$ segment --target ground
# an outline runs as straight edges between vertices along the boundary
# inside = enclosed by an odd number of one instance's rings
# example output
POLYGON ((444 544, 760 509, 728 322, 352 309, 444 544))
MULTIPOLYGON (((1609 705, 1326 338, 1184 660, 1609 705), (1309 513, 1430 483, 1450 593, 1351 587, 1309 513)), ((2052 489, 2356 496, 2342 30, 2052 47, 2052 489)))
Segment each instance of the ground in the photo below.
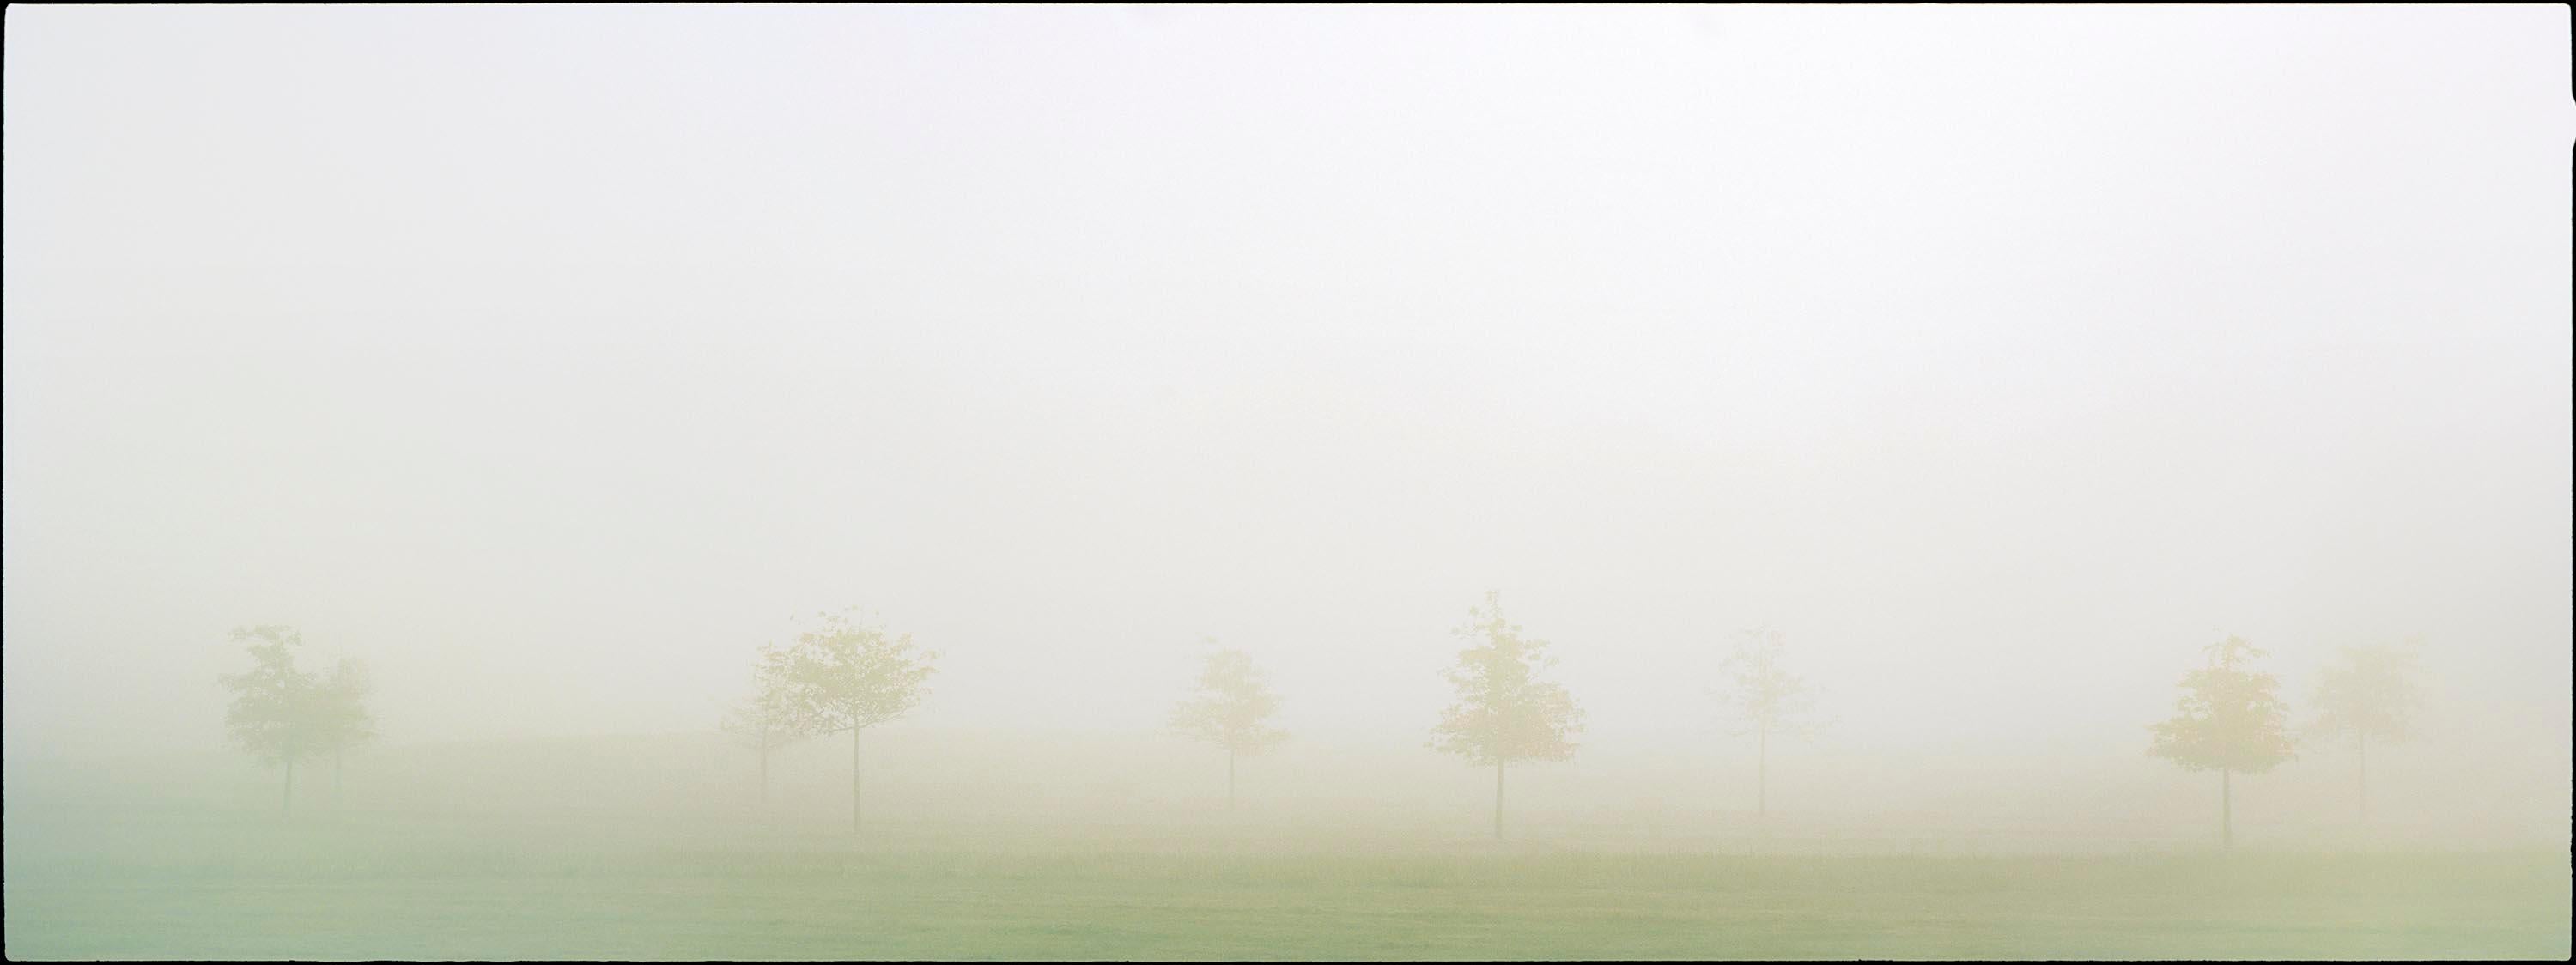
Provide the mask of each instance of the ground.
POLYGON ((53 827, 11 820, 6 883, 6 952, 11 958, 1275 959, 1818 958, 2567 958, 2570 866, 2565 852, 2332 854, 2259 851, 2069 856, 1940 856, 1572 851, 1532 842, 1431 844, 1208 834, 1164 840, 1059 829, 1003 839, 889 824, 863 833, 470 820, 313 819, 300 824, 246 819, 53 827))

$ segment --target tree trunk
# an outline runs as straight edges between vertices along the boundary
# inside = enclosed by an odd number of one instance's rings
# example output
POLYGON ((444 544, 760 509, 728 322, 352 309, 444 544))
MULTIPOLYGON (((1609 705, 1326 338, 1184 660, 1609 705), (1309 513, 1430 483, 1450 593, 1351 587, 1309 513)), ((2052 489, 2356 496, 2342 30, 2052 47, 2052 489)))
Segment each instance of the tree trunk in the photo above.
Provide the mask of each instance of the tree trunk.
POLYGON ((1495 838, 1500 841, 1503 837, 1503 812, 1504 764, 1498 760, 1496 766, 1495 800, 1493 833, 1495 838))
POLYGON ((2222 847, 2232 849, 2232 799, 2231 772, 2227 769, 2222 768, 2222 847))
POLYGON ((860 728, 853 727, 851 747, 852 775, 852 829, 854 834, 859 831, 861 824, 861 784, 859 746, 860 728))
POLYGON ((1229 747, 1228 754, 1228 805, 1227 810, 1230 812, 1234 810, 1236 797, 1236 751, 1229 747))
POLYGON ((1757 733, 1757 818, 1767 819, 1767 731, 1757 733))
POLYGON ((291 755, 284 759, 284 780, 281 793, 281 818, 289 816, 291 809, 291 798, 293 783, 294 760, 291 755))
POLYGON ((2356 735, 2357 763, 2357 794, 2361 819, 2367 825, 2369 817, 2367 786, 2366 735, 2356 735))

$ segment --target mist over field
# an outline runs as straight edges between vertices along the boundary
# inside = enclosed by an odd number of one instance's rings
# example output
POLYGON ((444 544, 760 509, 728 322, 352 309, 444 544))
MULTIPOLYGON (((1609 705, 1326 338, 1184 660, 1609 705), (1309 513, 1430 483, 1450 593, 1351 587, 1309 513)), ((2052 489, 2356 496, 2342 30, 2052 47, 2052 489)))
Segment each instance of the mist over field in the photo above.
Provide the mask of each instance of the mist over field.
POLYGON ((2568 11, 2552 7, 458 7, 11 7, 7 14, 0 704, 11 957, 1221 958, 2565 956, 2571 774, 2570 121, 2568 11), (298 672, 362 666, 363 737, 294 746, 241 711, 261 627, 293 628, 298 672), (1812 711, 1756 724, 1742 662, 1765 639, 1812 711), (905 633, 934 670, 916 691, 826 668, 912 666, 874 647, 905 633), (766 762, 719 725, 769 696, 786 742, 766 762), (2165 733, 2187 693, 2262 711, 2165 733), (902 897, 848 926, 831 892, 902 897), (1314 904, 1313 922, 1255 917, 1280 893, 1314 904), (866 633, 816 621, 856 606, 866 633))

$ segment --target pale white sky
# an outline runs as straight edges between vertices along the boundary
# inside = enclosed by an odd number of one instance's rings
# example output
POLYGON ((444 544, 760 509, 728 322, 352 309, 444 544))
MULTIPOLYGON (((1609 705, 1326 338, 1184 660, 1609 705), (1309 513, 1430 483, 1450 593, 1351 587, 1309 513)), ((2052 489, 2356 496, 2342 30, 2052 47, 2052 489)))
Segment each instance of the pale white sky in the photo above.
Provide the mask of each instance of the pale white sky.
POLYGON ((1288 729, 1416 748, 1445 698, 1446 632, 1487 587, 1557 652, 1598 747, 1634 747, 1712 728, 1701 690, 1742 627, 1781 627, 1847 743, 2140 748, 2198 647, 2229 631, 2268 647, 2297 704, 2333 646, 2426 634, 2448 693, 2567 743, 2570 607, 2569 68, 2564 7, 1063 8, 355 6, 9 9, 6 90, 6 753, 217 747, 230 626, 277 621, 377 666, 389 740, 702 729, 792 615, 859 603, 949 654, 915 725, 1146 730, 1158 725, 1203 634, 1251 649, 1279 685, 1288 729))

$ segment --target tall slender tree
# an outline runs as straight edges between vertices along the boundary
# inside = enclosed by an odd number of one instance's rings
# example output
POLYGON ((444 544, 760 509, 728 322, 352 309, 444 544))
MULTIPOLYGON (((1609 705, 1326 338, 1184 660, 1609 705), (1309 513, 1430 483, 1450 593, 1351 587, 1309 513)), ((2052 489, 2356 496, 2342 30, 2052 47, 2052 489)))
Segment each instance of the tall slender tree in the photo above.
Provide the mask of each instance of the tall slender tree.
POLYGON ((771 756, 778 750, 810 736, 801 730, 802 722, 795 706, 796 693, 768 662, 756 665, 754 691, 726 714, 720 726, 738 745, 755 752, 758 761, 759 805, 764 816, 768 812, 771 756))
POLYGON ((279 624, 235 628, 230 639, 246 646, 254 664, 247 672, 221 675, 220 681, 234 693, 226 714, 226 726, 235 742, 265 762, 282 768, 280 816, 291 815, 295 764, 326 748, 323 724, 328 704, 323 683, 316 676, 295 666, 294 648, 302 645, 299 631, 279 624))
POLYGON ((862 731, 907 713, 927 694, 926 680, 934 671, 935 651, 916 650, 909 634, 889 635, 883 629, 860 622, 855 609, 819 615, 820 626, 802 633, 791 646, 764 648, 760 667, 784 683, 784 703, 797 732, 819 736, 847 731, 851 735, 852 831, 861 828, 862 790, 859 748, 862 731))
POLYGON ((1227 752, 1227 807, 1230 812, 1235 806, 1237 757, 1263 753, 1286 737, 1285 732, 1269 726, 1266 721, 1276 710, 1277 702, 1247 653, 1239 649, 1225 648, 1207 654, 1194 694, 1176 707, 1172 717, 1172 728, 1185 736, 1214 744, 1227 752))
POLYGON ((1570 738, 1580 731, 1583 713, 1560 684, 1538 680, 1538 672, 1556 664, 1545 641, 1524 636, 1521 626, 1509 622, 1500 611, 1498 592, 1487 592, 1483 605, 1471 608, 1468 619, 1452 635, 1473 642, 1443 674, 1456 690, 1457 701, 1443 711, 1429 744, 1432 749, 1459 755, 1476 765, 1492 765, 1495 770, 1494 836, 1503 837, 1503 798, 1505 765, 1516 761, 1570 759, 1576 746, 1570 738))
POLYGON ((372 680, 362 662, 344 657, 336 663, 329 674, 319 680, 316 728, 316 741, 330 752, 332 767, 332 797, 335 807, 341 802, 343 762, 348 750, 376 738, 375 722, 365 703, 372 690, 372 680))
POLYGON ((1740 726, 1733 736, 1755 736, 1757 747, 1757 816, 1767 818, 1767 748, 1772 736, 1799 737, 1812 733, 1816 725, 1811 718, 1815 695, 1804 680, 1784 668, 1785 635, 1776 630, 1756 629, 1744 631, 1744 639, 1719 666, 1728 683, 1712 695, 1728 706, 1740 726))
POLYGON ((2414 712, 2421 702, 2416 642, 2411 640, 2404 646, 2373 645, 2342 648, 2338 662, 2325 670, 2314 697, 2321 713, 2307 731, 2319 737, 2350 739, 2356 754, 2356 800, 2362 819, 2368 820, 2367 748, 2373 740, 2392 744, 2412 738, 2414 712))
POLYGON ((2271 674, 2252 671, 2250 663, 2265 653, 2240 637, 2231 636, 2204 649, 2205 665, 2184 675, 2177 716, 2152 726, 2151 753, 2192 771, 2217 770, 2221 777, 2222 847, 2232 847, 2232 775, 2261 773, 2294 756, 2287 728, 2288 708, 2277 695, 2278 682, 2271 674))

